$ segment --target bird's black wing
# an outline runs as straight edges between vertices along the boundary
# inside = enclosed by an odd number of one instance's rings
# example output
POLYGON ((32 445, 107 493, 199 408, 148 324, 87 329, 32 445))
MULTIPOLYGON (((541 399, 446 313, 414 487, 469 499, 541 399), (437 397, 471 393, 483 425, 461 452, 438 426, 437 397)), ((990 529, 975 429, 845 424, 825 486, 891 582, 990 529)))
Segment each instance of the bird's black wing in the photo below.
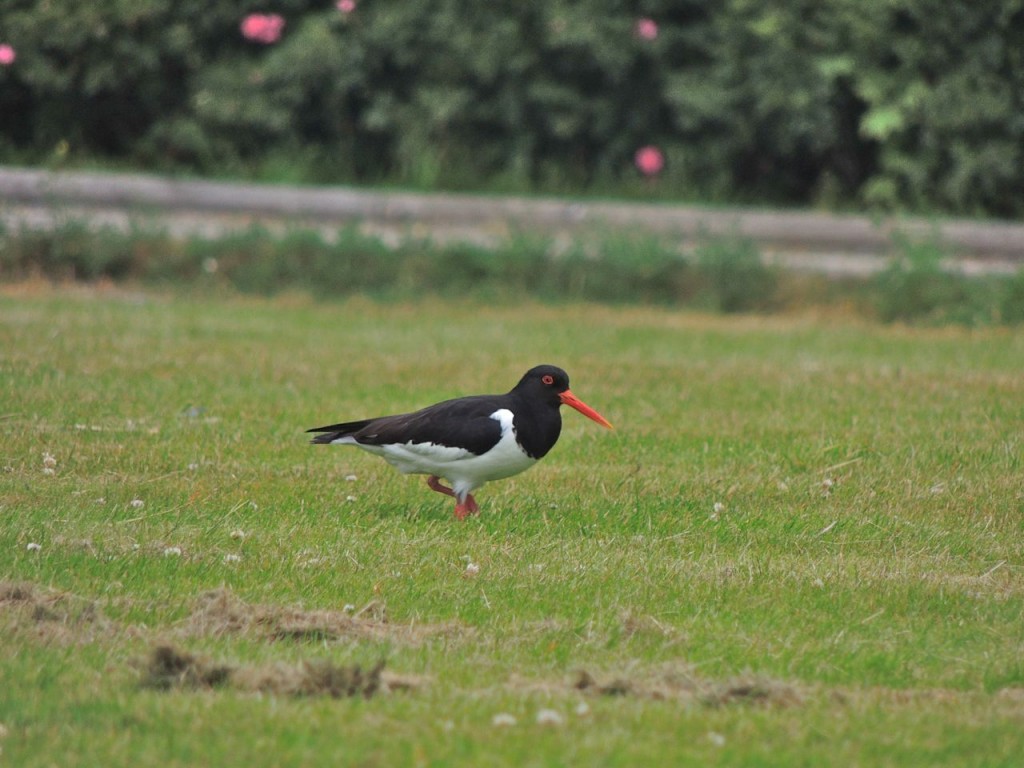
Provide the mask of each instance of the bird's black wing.
POLYGON ((312 443, 329 443, 346 436, 352 437, 357 443, 371 445, 418 443, 429 443, 465 449, 477 455, 486 454, 501 438, 501 424, 491 415, 506 406, 501 396, 482 395, 445 401, 411 413, 388 416, 315 428, 307 431, 325 433, 313 439, 312 443))

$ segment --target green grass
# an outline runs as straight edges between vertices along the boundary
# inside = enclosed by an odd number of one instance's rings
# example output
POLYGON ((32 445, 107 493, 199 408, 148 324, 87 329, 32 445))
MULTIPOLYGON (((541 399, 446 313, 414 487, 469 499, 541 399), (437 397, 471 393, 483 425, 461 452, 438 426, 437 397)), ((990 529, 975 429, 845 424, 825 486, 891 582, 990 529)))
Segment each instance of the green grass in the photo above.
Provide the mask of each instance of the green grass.
POLYGON ((8 290, 0 297, 0 580, 35 584, 37 604, 0 599, 0 754, 9 765, 681 765, 1016 765, 1024 751, 1024 473, 1022 467, 1024 334, 1018 330, 912 329, 842 320, 724 317, 652 309, 441 302, 317 304, 297 295, 266 299, 43 288, 8 290), (568 411, 560 444, 536 469, 480 490, 481 516, 461 524, 452 519, 449 501, 362 451, 308 446, 303 429, 330 421, 402 411, 458 394, 506 390, 529 365, 554 362, 570 371, 574 391, 617 425, 611 433, 568 411), (264 668, 321 660, 367 667, 384 657, 392 674, 421 679, 417 687, 367 699, 256 693, 242 687, 162 691, 143 687, 140 664, 160 642, 223 664, 264 668), (307 622, 376 601, 388 614, 370 633, 319 632, 277 638, 259 623, 232 630, 196 622, 197 598, 219 587, 268 612, 294 611, 307 622), (623 695, 601 695, 572 686, 580 669, 625 688, 623 695), (536 724, 541 709, 558 711, 561 725, 536 724), (491 724, 501 712, 517 718, 512 727, 491 724))

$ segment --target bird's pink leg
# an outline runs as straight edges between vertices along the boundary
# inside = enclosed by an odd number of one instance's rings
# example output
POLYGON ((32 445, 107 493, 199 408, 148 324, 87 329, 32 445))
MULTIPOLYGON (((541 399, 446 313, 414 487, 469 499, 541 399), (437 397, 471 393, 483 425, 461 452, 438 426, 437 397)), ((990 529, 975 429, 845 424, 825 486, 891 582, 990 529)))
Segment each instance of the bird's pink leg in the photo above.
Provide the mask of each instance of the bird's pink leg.
POLYGON ((427 483, 430 488, 435 491, 452 497, 456 497, 454 491, 441 483, 439 477, 435 475, 430 475, 427 480, 427 483))
POLYGON ((479 508, 475 500, 471 494, 466 494, 465 499, 460 501, 454 490, 442 484, 439 477, 435 475, 430 475, 427 480, 428 486, 435 491, 456 498, 456 504, 454 512, 456 519, 463 520, 471 514, 475 514, 479 512, 479 508))

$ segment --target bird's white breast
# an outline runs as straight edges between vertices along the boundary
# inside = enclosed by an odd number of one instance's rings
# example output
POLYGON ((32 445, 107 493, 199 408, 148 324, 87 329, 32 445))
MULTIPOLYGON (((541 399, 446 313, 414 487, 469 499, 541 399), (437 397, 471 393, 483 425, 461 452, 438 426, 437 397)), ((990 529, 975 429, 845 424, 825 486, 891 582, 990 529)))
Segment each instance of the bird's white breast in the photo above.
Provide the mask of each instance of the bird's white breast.
POLYGON ((357 445, 361 448, 382 457, 402 473, 433 474, 448 480, 457 494, 463 495, 491 480, 506 478, 524 471, 535 464, 536 460, 526 455, 516 441, 513 413, 507 409, 499 409, 489 416, 500 423, 501 433, 499 440, 490 450, 479 456, 465 449, 428 442, 381 445, 363 445, 349 437, 338 439, 336 443, 357 445))

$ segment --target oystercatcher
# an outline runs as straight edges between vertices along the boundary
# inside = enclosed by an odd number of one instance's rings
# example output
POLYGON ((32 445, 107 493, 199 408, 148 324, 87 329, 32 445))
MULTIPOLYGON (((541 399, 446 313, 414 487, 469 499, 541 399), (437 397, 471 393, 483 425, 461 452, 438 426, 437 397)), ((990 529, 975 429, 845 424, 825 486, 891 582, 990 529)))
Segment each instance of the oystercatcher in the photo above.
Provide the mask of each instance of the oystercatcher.
POLYGON ((613 428, 607 420, 570 391, 567 372, 555 366, 543 365, 530 369, 509 393, 501 395, 478 395, 447 400, 414 412, 317 427, 306 431, 320 433, 311 443, 354 445, 381 457, 404 474, 428 474, 427 484, 433 490, 455 498, 455 517, 460 520, 479 510, 471 492, 489 481, 509 477, 528 469, 549 452, 558 439, 561 428, 560 406, 566 404, 605 427, 613 428), (450 487, 440 483, 442 478, 450 482, 450 487))

